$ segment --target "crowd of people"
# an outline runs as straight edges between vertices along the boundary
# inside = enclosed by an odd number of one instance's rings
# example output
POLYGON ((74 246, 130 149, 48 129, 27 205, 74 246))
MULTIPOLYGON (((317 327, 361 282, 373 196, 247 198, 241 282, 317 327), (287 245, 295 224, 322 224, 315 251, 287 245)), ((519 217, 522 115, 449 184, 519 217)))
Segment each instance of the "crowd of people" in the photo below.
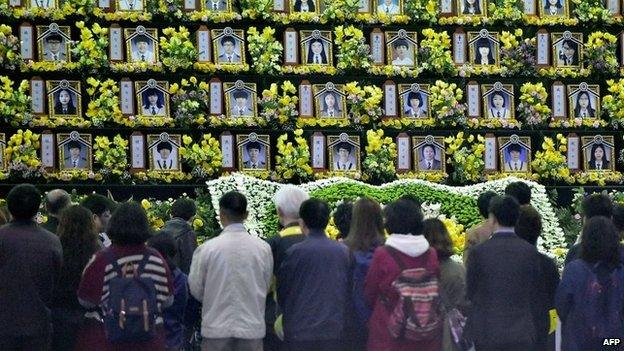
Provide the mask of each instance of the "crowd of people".
POLYGON ((79 204, 73 204, 68 193, 59 189, 46 193, 43 202, 50 219, 41 226, 34 221, 42 203, 42 195, 32 184, 15 185, 6 198, 7 206, 0 213, 0 267, 0 350, 172 350, 381 351, 461 351, 468 350, 541 351, 553 349, 551 314, 555 309, 562 323, 562 351, 603 350, 603 339, 623 338, 624 278, 622 236, 624 229, 624 208, 602 194, 587 195, 582 204, 583 228, 576 243, 570 248, 561 279, 555 261, 536 249, 542 227, 541 215, 530 205, 531 189, 523 182, 510 183, 502 196, 489 191, 479 195, 478 206, 484 221, 467 231, 463 262, 454 260, 454 245, 443 222, 435 218, 424 219, 420 199, 406 195, 383 206, 367 197, 341 203, 332 215, 329 204, 292 185, 283 186, 273 197, 281 230, 266 241, 249 234, 244 224, 249 210, 245 196, 233 190, 220 197, 218 214, 222 227, 220 234, 198 246, 191 224, 197 210, 193 200, 182 198, 173 203, 168 221, 160 232, 151 231, 144 208, 132 201, 117 204, 98 194, 89 195, 79 204), (341 234, 339 240, 329 239, 325 230, 332 217, 341 234))

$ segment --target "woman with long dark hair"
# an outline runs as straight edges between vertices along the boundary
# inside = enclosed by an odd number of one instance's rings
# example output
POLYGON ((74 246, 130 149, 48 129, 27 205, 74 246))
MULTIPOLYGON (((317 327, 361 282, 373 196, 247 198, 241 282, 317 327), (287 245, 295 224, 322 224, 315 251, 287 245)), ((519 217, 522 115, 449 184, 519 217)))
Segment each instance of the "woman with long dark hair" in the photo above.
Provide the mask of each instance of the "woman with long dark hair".
POLYGON ((295 0, 294 7, 294 11, 297 12, 315 12, 315 4, 314 0, 295 0))
POLYGON ((624 306, 624 271, 621 261, 621 249, 618 232, 610 219, 602 216, 590 218, 586 223, 582 233, 580 258, 569 263, 564 270, 561 283, 558 288, 555 301, 557 312, 562 322, 562 350, 571 351, 593 351, 604 350, 603 342, 604 338, 624 338, 623 310, 624 306))
MULTIPOLYGON (((441 300, 448 314, 451 311, 456 310, 461 312, 467 305, 465 298, 466 296, 466 274, 464 266, 460 263, 454 261, 450 258, 454 253, 453 243, 449 233, 444 223, 440 220, 436 218, 431 218, 423 221, 424 229, 424 235, 429 243, 437 252, 440 266, 440 292, 441 300)), ((442 351, 455 351, 455 347, 452 339, 448 321, 449 315, 447 316, 447 321, 444 325, 442 344, 442 351)))
POLYGON ((463 0, 463 4, 464 8, 463 10, 463 14, 472 15, 477 15, 481 14, 481 12, 479 0, 463 0))
POLYGON ((92 214, 87 208, 77 205, 73 205, 61 212, 60 221, 57 231, 63 250, 63 266, 58 287, 53 296, 52 318, 53 322, 53 350, 74 350, 77 334, 86 310, 79 304, 76 292, 79 284, 82 272, 90 258, 99 250, 98 236, 92 214))
POLYGON ((594 143, 591 148, 590 153, 589 170, 608 170, 610 167, 610 162, 607 158, 607 150, 603 144, 594 143))
POLYGON ((479 38, 475 44, 475 65, 491 65, 495 64, 494 54, 493 53, 492 45, 489 39, 485 38, 479 38))
POLYGON ((308 43, 308 52, 306 64, 322 64, 324 65, 328 64, 328 59, 323 40, 319 38, 314 38, 316 39, 311 39, 308 43))
POLYGON ((574 112, 574 117, 589 118, 596 117, 596 110, 592 106, 590 96, 587 91, 582 91, 577 94, 576 102, 574 112))
POLYGON ((60 115, 71 115, 76 114, 76 109, 75 102, 73 101, 71 92, 67 89, 61 89, 58 94, 57 102, 56 100, 55 104, 54 109, 55 114, 60 115))

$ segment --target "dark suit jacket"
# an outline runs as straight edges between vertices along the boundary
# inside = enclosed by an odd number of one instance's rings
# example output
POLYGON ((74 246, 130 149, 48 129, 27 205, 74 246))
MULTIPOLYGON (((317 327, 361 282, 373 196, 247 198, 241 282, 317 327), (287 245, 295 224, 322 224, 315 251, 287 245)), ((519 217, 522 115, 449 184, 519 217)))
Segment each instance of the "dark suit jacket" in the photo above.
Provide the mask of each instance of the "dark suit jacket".
POLYGON ((533 306, 539 297, 540 281, 540 259, 536 248, 517 236, 512 232, 499 232, 492 235, 490 239, 472 249, 467 264, 467 298, 471 303, 471 309, 469 313, 467 332, 477 345, 486 346, 494 346, 506 344, 534 343, 536 339, 536 328, 533 316, 533 306))
MULTIPOLYGON (((603 160, 602 165, 602 170, 609 170, 610 166, 610 162, 607 160, 603 160)), ((588 162, 589 166, 589 169, 592 170, 596 170, 596 166, 595 161, 590 161, 588 162)))

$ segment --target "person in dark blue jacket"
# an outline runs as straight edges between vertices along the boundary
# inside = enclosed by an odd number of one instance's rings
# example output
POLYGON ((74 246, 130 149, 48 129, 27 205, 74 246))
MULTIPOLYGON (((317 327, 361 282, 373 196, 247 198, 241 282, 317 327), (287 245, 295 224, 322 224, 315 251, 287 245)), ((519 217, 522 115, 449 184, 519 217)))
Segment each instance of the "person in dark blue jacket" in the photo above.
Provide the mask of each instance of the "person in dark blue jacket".
POLYGON ((320 199, 308 199, 301 205, 300 212, 302 232, 307 236, 305 240, 289 248, 279 270, 277 283, 278 303, 282 309, 285 341, 285 350, 300 351, 322 350, 326 351, 341 350, 348 288, 348 278, 350 262, 347 247, 328 238, 324 231, 329 221, 330 211, 328 204, 320 199))
POLYGON ((189 298, 188 278, 174 262, 174 258, 177 253, 176 242, 172 234, 167 231, 160 231, 148 240, 147 244, 158 251, 165 259, 172 273, 174 290, 174 301, 172 305, 163 310, 164 325, 166 333, 166 346, 168 351, 174 351, 181 350, 185 345, 185 325, 184 327, 185 316, 184 316, 189 298))

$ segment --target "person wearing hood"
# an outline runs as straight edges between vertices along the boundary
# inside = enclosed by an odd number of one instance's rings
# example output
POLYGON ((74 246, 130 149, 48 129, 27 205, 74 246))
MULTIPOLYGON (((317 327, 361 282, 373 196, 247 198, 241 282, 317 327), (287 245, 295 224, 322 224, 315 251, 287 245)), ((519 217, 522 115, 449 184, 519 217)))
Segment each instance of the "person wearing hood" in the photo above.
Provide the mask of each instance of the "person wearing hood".
POLYGON ((373 311, 369 323, 369 331, 368 350, 373 351, 385 350, 400 351, 404 350, 417 351, 437 351, 441 349, 441 337, 429 340, 411 341, 404 338, 394 338, 390 333, 388 326, 392 311, 387 306, 396 306, 399 296, 392 284, 402 271, 397 261, 399 258, 406 269, 423 268, 433 273, 439 278, 440 274, 439 264, 436 251, 429 244, 423 235, 423 214, 418 203, 410 199, 402 198, 386 206, 383 213, 385 228, 390 235, 386 241, 385 246, 379 247, 375 252, 365 281, 365 297, 373 311))
POLYGON ((171 208, 171 219, 166 222, 162 230, 171 233, 176 242, 177 252, 173 260, 183 273, 188 275, 190 270, 192 256, 198 245, 196 235, 190 223, 196 214, 196 206, 193 200, 186 198, 180 198, 175 201, 171 208))

